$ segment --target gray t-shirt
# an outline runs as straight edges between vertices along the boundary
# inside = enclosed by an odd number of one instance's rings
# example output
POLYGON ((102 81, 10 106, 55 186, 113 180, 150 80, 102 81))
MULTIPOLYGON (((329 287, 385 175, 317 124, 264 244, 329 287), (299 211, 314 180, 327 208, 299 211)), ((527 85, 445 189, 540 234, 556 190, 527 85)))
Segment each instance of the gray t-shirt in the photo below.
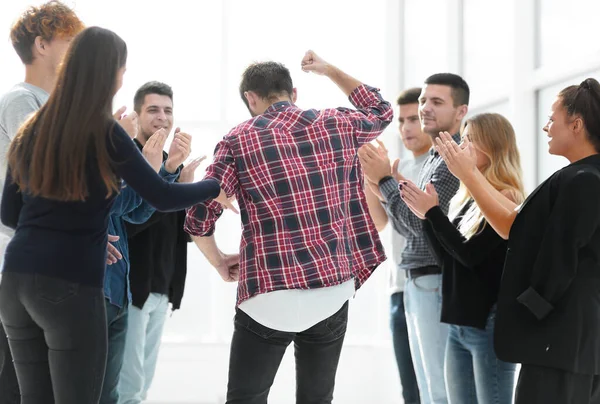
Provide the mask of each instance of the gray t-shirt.
MULTIPOLYGON (((404 290, 405 278, 405 270, 400 268, 400 265, 402 260, 401 256, 405 246, 405 238, 395 229, 392 230, 392 253, 394 265, 390 270, 389 285, 390 293, 396 293, 404 290)), ((421 168, 428 157, 430 153, 425 153, 415 158, 402 161, 399 166, 399 172, 407 179, 415 183, 418 181, 419 175, 421 168)), ((389 221, 393 224, 392 217, 389 221)), ((386 211, 389 217, 389 212, 386 211)))
MULTIPOLYGON (((17 133, 18 130, 30 115, 36 111, 48 100, 49 94, 44 90, 36 86, 26 83, 19 83, 6 93, 0 97, 0 198, 4 185, 7 162, 6 155, 10 143, 17 133)), ((0 232, 11 237, 14 231, 0 224, 0 232)))

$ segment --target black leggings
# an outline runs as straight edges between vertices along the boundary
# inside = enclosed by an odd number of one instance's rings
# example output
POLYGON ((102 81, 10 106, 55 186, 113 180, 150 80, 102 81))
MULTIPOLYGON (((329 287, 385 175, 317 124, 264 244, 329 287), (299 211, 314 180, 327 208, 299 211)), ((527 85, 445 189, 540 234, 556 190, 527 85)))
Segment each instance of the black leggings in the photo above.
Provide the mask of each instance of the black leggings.
POLYGON ((95 404, 99 402, 105 369, 107 351, 106 316, 103 290, 55 278, 34 274, 3 272, 0 284, 0 316, 9 340, 21 393, 21 404, 95 404))
POLYGON ((20 404, 20 393, 12 358, 6 334, 1 323, 0 324, 0 404, 20 404))

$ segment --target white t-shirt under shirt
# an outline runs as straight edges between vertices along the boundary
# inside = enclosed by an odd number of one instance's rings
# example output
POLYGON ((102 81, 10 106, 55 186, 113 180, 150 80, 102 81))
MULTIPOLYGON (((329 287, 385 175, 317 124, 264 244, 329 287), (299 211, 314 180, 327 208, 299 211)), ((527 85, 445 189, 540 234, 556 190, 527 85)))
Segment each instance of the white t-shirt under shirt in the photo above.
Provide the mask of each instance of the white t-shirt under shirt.
MULTIPOLYGON (((389 278, 389 290, 391 294, 403 291, 405 282, 405 271, 398 268, 401 261, 401 255, 405 245, 405 240, 403 236, 399 234, 396 230, 392 229, 392 253, 394 265, 390 265, 389 278)), ((430 153, 425 153, 413 159, 403 160, 399 165, 399 172, 407 179, 415 183, 417 182, 421 168, 428 157, 430 153)))
POLYGON ((243 311, 255 321, 266 327, 279 331, 292 332, 300 332, 308 329, 336 313, 355 293, 355 287, 354 280, 352 279, 339 285, 314 289, 302 289, 276 291, 258 295, 246 300, 239 305, 239 309, 243 311))
MULTIPOLYGON (((36 112, 49 99, 49 94, 43 89, 28 83, 23 82, 16 85, 6 93, 0 97, 0 197, 4 185, 7 162, 6 155, 11 141, 16 136, 17 132, 20 127, 32 113, 36 112)), ((15 233, 12 229, 0 224, 0 238, 2 234, 6 240, 0 240, 2 246, 6 246, 7 240, 15 233)), ((0 252, 4 253, 4 247, 0 252)))

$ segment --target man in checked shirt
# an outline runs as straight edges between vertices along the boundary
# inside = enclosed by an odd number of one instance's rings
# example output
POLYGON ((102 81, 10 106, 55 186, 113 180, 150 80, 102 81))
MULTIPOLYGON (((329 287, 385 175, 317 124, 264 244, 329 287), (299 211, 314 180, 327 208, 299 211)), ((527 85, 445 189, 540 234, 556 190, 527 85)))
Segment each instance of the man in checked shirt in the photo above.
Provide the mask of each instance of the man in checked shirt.
POLYGON ((362 172, 357 157, 357 149, 376 138, 393 119, 391 104, 383 100, 377 89, 365 85, 308 51, 302 60, 302 70, 326 76, 342 90, 357 109, 302 110, 294 105, 297 95, 288 69, 278 63, 270 62, 253 64, 244 72, 240 86, 240 94, 253 118, 237 126, 217 145, 213 163, 207 170, 207 178, 217 179, 229 197, 235 195, 240 207, 243 230, 239 256, 222 254, 213 237, 215 222, 222 212, 220 205, 211 202, 188 209, 185 227, 209 261, 227 282, 239 279, 234 330, 231 348, 227 403, 264 404, 288 344, 294 341, 297 378, 296 403, 332 403, 335 377, 347 324, 349 300, 385 257, 375 226, 369 215, 363 190, 362 172))
MULTIPOLYGON (((423 229, 423 221, 415 215, 401 199, 398 190, 399 183, 392 175, 389 160, 368 144, 360 149, 359 154, 365 174, 369 181, 379 185, 379 189, 386 202, 385 209, 394 222, 394 228, 399 230, 406 239, 400 266, 407 273, 404 297, 410 347, 422 404, 444 404, 448 403, 444 376, 444 362, 448 328, 447 324, 441 323, 441 295, 442 280, 441 271, 429 249, 423 229)), ((454 134, 453 139, 459 143, 460 137, 459 132, 463 118, 467 114, 470 91, 466 81, 459 76, 449 73, 434 74, 426 79, 419 98, 419 116, 422 130, 435 139, 442 130, 454 134)), ((433 184, 439 196, 440 207, 447 215, 450 202, 459 187, 459 180, 450 173, 445 163, 433 146, 429 152, 429 156, 423 164, 416 184, 423 189, 428 182, 433 184)))

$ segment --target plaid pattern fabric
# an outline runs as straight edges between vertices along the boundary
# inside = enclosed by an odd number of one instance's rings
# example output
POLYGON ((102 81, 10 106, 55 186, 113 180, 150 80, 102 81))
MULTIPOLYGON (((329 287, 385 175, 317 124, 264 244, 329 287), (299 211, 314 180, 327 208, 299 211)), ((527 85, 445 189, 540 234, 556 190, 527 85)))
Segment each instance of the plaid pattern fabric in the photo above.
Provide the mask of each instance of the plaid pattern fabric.
MULTIPOLYGON (((379 237, 368 211, 363 190, 363 176, 356 154, 358 147, 376 138, 391 121, 393 114, 390 104, 382 99, 377 89, 362 84, 348 97, 357 110, 345 108, 318 110, 302 110, 288 102, 275 103, 262 114, 237 126, 217 145, 213 162, 208 169, 206 177, 217 180, 228 195, 236 195, 239 204, 243 229, 240 251, 240 275, 237 304, 257 294, 286 289, 309 289, 336 285, 354 278, 358 289, 385 258, 379 237)), ((193 236, 208 236, 214 232, 215 222, 223 210, 215 201, 196 205, 188 210, 184 229, 193 236)))
MULTIPOLYGON (((398 182, 394 179, 390 179, 380 184, 380 189, 387 202, 384 206, 387 212, 397 223, 395 227, 406 239, 405 247, 402 253, 402 259, 400 267, 405 270, 438 265, 429 249, 423 228, 423 221, 413 214, 401 198, 398 187, 398 182)), ((460 181, 451 174, 441 156, 432 148, 429 156, 421 169, 416 185, 424 190, 427 183, 431 182, 434 186, 439 197, 439 206, 447 216, 450 202, 458 190, 460 181)), ((456 134, 452 137, 456 142, 460 142, 460 134, 456 134)))

